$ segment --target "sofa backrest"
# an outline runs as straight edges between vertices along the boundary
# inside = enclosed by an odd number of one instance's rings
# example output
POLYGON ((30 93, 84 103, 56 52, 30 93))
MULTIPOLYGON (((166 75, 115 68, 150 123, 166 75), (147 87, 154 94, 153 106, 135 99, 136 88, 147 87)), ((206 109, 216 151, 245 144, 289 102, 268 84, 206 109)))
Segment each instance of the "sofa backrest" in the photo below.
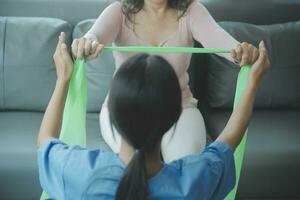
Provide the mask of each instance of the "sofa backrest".
MULTIPOLYGON (((53 55, 57 42, 59 33, 63 30, 66 34, 67 44, 70 45, 73 38, 77 38, 83 36, 96 20, 87 20, 80 22, 73 30, 70 24, 60 19, 48 18, 10 17, 0 17, 0 43, 2 48, 0 48, 0 110, 19 110, 44 111, 48 103, 54 88, 56 79, 56 72, 53 60, 53 55)), ((115 69, 114 60, 111 52, 103 52, 101 56, 94 60, 87 62, 88 98, 88 112, 99 112, 106 95, 115 69)))
MULTIPOLYGON (((268 48, 271 65, 270 69, 264 76, 258 90, 255 103, 255 108, 300 108, 300 37, 300 21, 281 24, 267 25, 253 25, 235 22, 223 22, 219 24, 235 38, 240 41, 248 42, 257 46, 260 40, 264 40, 268 48)), ((236 65, 216 55, 210 55, 207 61, 207 69, 206 96, 208 105, 213 108, 232 108, 237 76, 239 69, 238 65, 236 65)))
MULTIPOLYGON (((93 24, 94 19, 82 21, 72 29, 71 25, 61 19, 47 18, 5 17, 0 17, 0 43, 2 48, 0 50, 0 109, 44 111, 50 98, 55 85, 56 75, 55 69, 52 57, 57 41, 57 37, 61 31, 65 31, 67 35, 67 43, 70 44, 72 39, 82 36, 93 24)), ((257 26, 243 23, 231 22, 224 22, 220 25, 239 40, 257 44, 262 38, 266 41, 269 48, 272 67, 264 78, 258 92, 255 106, 264 108, 279 107, 295 107, 299 108, 300 89, 300 66, 300 53, 298 44, 300 43, 300 22, 292 22, 284 24, 257 26)), ((199 74, 195 73, 190 74, 192 81, 194 77, 202 77, 206 88, 204 95, 210 107, 219 108, 231 108, 232 106, 238 67, 224 59, 214 55, 205 55, 207 59, 202 59, 200 63, 194 55, 192 64, 196 68, 200 69, 199 74), (203 66, 207 67, 207 71, 202 70, 203 66)), ((99 112, 102 104, 107 93, 115 68, 112 54, 108 52, 104 52, 100 57, 87 63, 88 93, 88 112, 99 112)), ((198 84, 191 83, 191 88, 200 88, 198 84)), ((199 95, 193 91, 197 98, 199 95)))
MULTIPOLYGON (((217 21, 237 21, 255 24, 267 24, 280 23, 292 21, 300 21, 300 0, 197 0, 204 4, 212 15, 217 21)), ((16 16, 39 17, 53 17, 62 19, 69 22, 74 26, 81 21, 87 19, 96 19, 105 7, 117 0, 59 0, 55 1, 51 0, 0 0, 0 12, 2 16, 16 16)))
POLYGON ((56 73, 53 61, 53 54, 57 43, 59 32, 64 31, 67 37, 67 43, 70 44, 71 40, 72 28, 68 23, 60 19, 48 18, 7 17, 1 17, 0 20, 0 40, 2 44, 0 54, 1 63, 0 80, 0 92, 0 102, 2 109, 26 110, 43 111, 46 107, 54 88, 56 77, 56 73))

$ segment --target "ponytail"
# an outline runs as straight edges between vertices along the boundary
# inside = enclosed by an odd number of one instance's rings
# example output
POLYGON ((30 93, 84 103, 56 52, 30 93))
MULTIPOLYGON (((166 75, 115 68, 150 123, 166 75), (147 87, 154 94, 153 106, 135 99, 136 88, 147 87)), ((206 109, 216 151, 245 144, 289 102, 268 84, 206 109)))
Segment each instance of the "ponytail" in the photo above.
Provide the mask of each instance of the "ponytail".
POLYGON ((180 86, 176 73, 168 61, 157 55, 139 54, 128 59, 122 64, 114 75, 109 94, 108 104, 110 119, 112 124, 125 141, 135 149, 139 149, 133 156, 126 169, 121 179, 115 196, 116 200, 146 200, 149 194, 148 181, 148 177, 146 171, 146 155, 153 153, 157 150, 161 142, 162 137, 172 126, 178 120, 182 110, 182 98, 180 86), (172 96, 172 101, 169 100, 172 96))
POLYGON ((144 151, 137 150, 127 167, 118 187, 116 195, 116 200, 146 200, 146 199, 148 195, 148 181, 146 173, 145 160, 145 155, 144 151))

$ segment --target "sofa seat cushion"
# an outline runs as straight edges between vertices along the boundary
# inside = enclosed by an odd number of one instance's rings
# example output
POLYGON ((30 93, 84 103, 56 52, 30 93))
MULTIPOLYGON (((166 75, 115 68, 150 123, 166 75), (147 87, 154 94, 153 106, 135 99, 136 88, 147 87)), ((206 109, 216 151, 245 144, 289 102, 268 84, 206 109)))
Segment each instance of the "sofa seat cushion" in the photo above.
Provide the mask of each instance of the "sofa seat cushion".
MULTIPOLYGON (((300 110, 267 110, 261 109, 254 111, 248 130, 248 136, 243 166, 238 193, 239 197, 245 197, 249 198, 262 197, 273 199, 275 198, 292 199, 300 196, 299 185, 300 169, 300 110)), ((205 118, 207 129, 214 139, 218 136, 225 126, 231 114, 231 110, 210 110, 205 113, 205 118)))
MULTIPOLYGON (((34 112, 0 112, 0 128, 1 126, 0 135, 1 138, 0 143, 0 175, 1 199, 38 199, 42 191, 39 183, 38 174, 37 159, 36 155, 37 147, 36 143, 39 129, 42 119, 44 113, 34 112)), ((87 144, 88 148, 99 148, 108 150, 109 149, 101 137, 99 125, 99 114, 93 113, 91 114, 87 114, 87 144)))

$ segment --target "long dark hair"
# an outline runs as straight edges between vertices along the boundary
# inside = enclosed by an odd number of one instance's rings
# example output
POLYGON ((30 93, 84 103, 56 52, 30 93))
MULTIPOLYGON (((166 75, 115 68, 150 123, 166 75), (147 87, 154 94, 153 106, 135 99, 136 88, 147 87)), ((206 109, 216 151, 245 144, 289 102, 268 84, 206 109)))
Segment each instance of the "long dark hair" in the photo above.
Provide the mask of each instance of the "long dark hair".
POLYGON ((147 177, 145 165, 145 153, 152 153, 160 143, 163 135, 171 128, 173 124, 177 122, 182 110, 181 103, 182 102, 179 82, 175 72, 169 63, 160 56, 144 54, 139 54, 132 57, 123 63, 118 70, 115 75, 111 86, 108 103, 109 112, 112 123, 124 139, 137 150, 127 167, 117 190, 116 197, 117 200, 143 200, 147 198, 148 194, 148 190, 147 177))
MULTIPOLYGON (((132 22, 132 16, 137 13, 143 8, 144 4, 144 0, 121 0, 122 6, 122 11, 123 13, 126 17, 128 19, 132 22)), ((178 17, 182 17, 185 13, 189 6, 194 0, 168 0, 168 6, 177 10, 181 11, 181 15, 178 17)))

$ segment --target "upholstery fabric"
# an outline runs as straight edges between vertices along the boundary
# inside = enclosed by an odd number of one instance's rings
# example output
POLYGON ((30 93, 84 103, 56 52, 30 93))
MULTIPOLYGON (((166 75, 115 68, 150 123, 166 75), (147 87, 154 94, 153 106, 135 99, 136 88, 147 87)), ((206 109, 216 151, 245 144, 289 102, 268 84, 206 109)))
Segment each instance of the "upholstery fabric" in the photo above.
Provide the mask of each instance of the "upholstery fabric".
MULTIPOLYGON (((300 196, 298 184, 300 175, 300 139, 299 135, 300 125, 300 109, 256 109, 253 114, 249 127, 246 147, 238 192, 240 198, 254 198, 256 197, 276 199, 293 199, 300 196)), ((212 135, 214 140, 218 136, 225 126, 231 114, 231 110, 211 109, 206 112, 206 124, 208 132, 212 135)))
POLYGON ((61 31, 66 32, 67 43, 69 44, 71 40, 71 26, 66 22, 60 19, 42 18, 11 17, 6 18, 5 29, 5 46, 3 54, 4 68, 4 84, 3 84, 5 92, 4 100, 5 104, 5 109, 11 109, 28 110, 43 111, 46 107, 51 94, 54 88, 56 77, 56 73, 53 60, 53 54, 58 40, 58 36, 61 31))
MULTIPOLYGON (((300 20, 300 4, 299 0, 250 0, 197 0, 205 5, 214 18, 218 21, 238 21, 256 24, 266 24, 281 23, 300 20)), ((95 18, 103 11, 105 7, 117 0, 54 0, 0 0, 0 15, 5 16, 50 17, 63 19, 74 25, 83 20, 95 18)))
MULTIPOLYGON (((263 78, 256 97, 255 108, 299 108, 300 106, 300 50, 299 46, 300 42, 300 21, 282 24, 257 26, 244 23, 232 22, 223 22, 219 24, 240 41, 248 42, 257 46, 260 40, 264 40, 268 48, 271 65, 270 69, 263 78)), ((236 79, 239 69, 238 65, 233 64, 220 57, 212 55, 208 58, 207 91, 208 104, 214 108, 231 108, 233 104, 233 100, 236 83, 236 79)))
POLYGON ((4 59, 3 61, 4 55, 4 51, 5 39, 4 34, 5 36, 5 28, 6 18, 4 17, 0 17, 0 112, 4 107, 4 59))

